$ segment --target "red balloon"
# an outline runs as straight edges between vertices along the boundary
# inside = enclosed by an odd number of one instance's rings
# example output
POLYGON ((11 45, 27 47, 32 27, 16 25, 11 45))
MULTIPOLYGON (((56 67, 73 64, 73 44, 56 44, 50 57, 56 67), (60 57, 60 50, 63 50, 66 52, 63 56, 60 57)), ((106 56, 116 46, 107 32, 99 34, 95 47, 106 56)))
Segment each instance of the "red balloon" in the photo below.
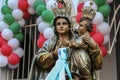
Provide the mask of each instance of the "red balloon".
POLYGON ((26 1, 28 0, 19 0, 18 4, 18 8, 22 10, 23 11, 27 11, 27 10, 29 6, 28 2, 26 1))
POLYGON ((12 52, 12 49, 9 45, 5 44, 7 45, 3 45, 1 48, 1 54, 3 54, 3 55, 8 57, 9 56, 10 56, 12 52))
POLYGON ((15 65, 19 63, 20 59, 20 58, 17 54, 13 53, 8 57, 8 63, 13 64, 11 65, 15 65))
POLYGON ((78 13, 83 11, 82 10, 82 9, 84 5, 84 3, 80 3, 77 7, 77 11, 78 13))
POLYGON ((26 11, 22 12, 24 13, 23 18, 26 19, 30 17, 30 14, 26 11))
POLYGON ((102 56, 105 57, 107 54, 107 48, 103 45, 101 45, 100 48, 102 52, 102 56))
POLYGON ((101 46, 104 40, 104 38, 103 34, 99 33, 101 32, 97 32, 91 37, 95 40, 96 44, 97 42, 99 46, 101 46))
POLYGON ((1 37, 0 38, 0 49, 1 47, 2 46, 4 45, 7 44, 7 41, 1 37))
POLYGON ((93 28, 91 33, 90 31, 90 36, 94 35, 95 34, 97 29, 96 24, 93 24, 93 28))
POLYGON ((76 16, 76 20, 78 24, 79 22, 82 17, 82 12, 78 13, 76 16))
POLYGON ((43 48, 42 47, 44 43, 47 39, 42 35, 44 34, 40 34, 40 36, 38 40, 37 39, 37 44, 39 48, 43 48))

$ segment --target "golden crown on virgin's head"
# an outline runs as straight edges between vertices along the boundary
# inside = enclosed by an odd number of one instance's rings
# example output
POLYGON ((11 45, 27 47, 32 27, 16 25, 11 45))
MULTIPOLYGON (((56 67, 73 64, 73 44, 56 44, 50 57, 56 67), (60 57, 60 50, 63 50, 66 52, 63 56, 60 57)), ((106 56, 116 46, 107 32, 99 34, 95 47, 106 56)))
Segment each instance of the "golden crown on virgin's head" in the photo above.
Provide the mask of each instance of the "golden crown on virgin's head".
POLYGON ((93 20, 94 16, 95 18, 96 10, 92 8, 93 2, 91 0, 90 5, 91 6, 84 6, 82 9, 82 17, 83 17, 93 20))
POLYGON ((55 17, 59 16, 68 17, 69 18, 71 14, 71 4, 67 3, 66 1, 66 4, 64 0, 57 0, 58 4, 59 5, 55 5, 57 6, 52 7, 52 11, 54 12, 55 17))

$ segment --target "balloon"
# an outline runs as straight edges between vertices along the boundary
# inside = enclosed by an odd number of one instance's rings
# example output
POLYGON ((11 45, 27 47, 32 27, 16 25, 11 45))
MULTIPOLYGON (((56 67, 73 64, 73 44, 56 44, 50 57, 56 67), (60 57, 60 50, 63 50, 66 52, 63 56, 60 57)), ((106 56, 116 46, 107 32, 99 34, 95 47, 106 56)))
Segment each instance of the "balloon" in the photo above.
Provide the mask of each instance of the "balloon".
POLYGON ((1 47, 2 46, 4 45, 7 44, 7 41, 1 37, 0 38, 0 49, 1 47))
POLYGON ((16 49, 19 45, 20 44, 19 41, 15 38, 13 38, 8 41, 8 45, 13 49, 16 49))
POLYGON ((101 6, 105 4, 106 0, 93 0, 96 4, 97 6, 101 6))
POLYGON ((9 29, 5 29, 1 32, 3 33, 1 34, 4 39, 7 40, 11 39, 13 36, 13 32, 9 29))
POLYGON ((95 24, 93 26, 92 32, 90 32, 90 36, 93 36, 96 32, 97 28, 95 24))
POLYGON ((9 25, 4 22, 5 21, 0 21, 0 31, 5 30, 3 29, 8 29, 9 25))
POLYGON ((7 45, 3 45, 1 48, 1 54, 8 57, 9 56, 10 56, 12 52, 12 49, 9 45, 5 44, 7 45))
POLYGON ((41 34, 41 35, 37 41, 37 44, 39 48, 43 48, 42 47, 44 43, 47 39, 42 35, 44 34, 41 34))
POLYGON ((24 13, 23 18, 26 19, 30 17, 30 14, 26 11, 22 12, 24 13))
POLYGON ((8 62, 8 67, 12 69, 14 69, 18 67, 19 65, 19 63, 15 65, 9 64, 8 62))
POLYGON ((20 58, 17 54, 13 53, 8 57, 8 63, 14 65, 18 64, 20 60, 20 58))
POLYGON ((17 20, 19 20, 23 18, 23 12, 19 9, 14 9, 12 12, 13 17, 17 20))
POLYGON ((36 11, 36 8, 40 5, 45 5, 45 3, 41 0, 36 0, 33 5, 33 7, 36 11))
POLYGON ((99 7, 98 8, 98 12, 100 12, 104 15, 102 16, 108 16, 110 14, 111 10, 110 6, 108 5, 110 4, 105 4, 99 7))
POLYGON ((88 7, 91 6, 92 10, 93 9, 97 10, 97 4, 96 6, 95 2, 92 1, 87 1, 85 2, 83 7, 88 6, 88 7), (91 2, 94 4, 92 6, 90 5, 91 2))
POLYGON ((103 44, 107 44, 110 40, 109 34, 105 35, 104 34, 104 39, 103 44))
POLYGON ((46 3, 46 7, 48 10, 52 10, 53 7, 57 6, 57 2, 54 0, 50 0, 46 3))
POLYGON ((46 10, 42 12, 41 16, 43 20, 43 21, 48 22, 50 23, 54 18, 54 13, 53 12, 49 10, 46 10))
POLYGON ((7 6, 9 5, 3 5, 1 9, 2 14, 6 15, 4 14, 10 14, 11 13, 11 9, 7 6))
POLYGON ((82 9, 84 5, 84 2, 83 2, 79 4, 78 3, 77 10, 78 13, 83 11, 82 10, 82 9))
POLYGON ((104 41, 104 37, 100 32, 96 32, 92 37, 96 43, 98 43, 99 46, 102 45, 103 41, 104 41))
POLYGON ((33 7, 33 5, 36 0, 27 0, 29 5, 32 7, 33 7))
POLYGON ((110 31, 110 27, 108 23, 104 22, 103 22, 97 26, 97 28, 103 35, 107 35, 110 31))
POLYGON ((18 7, 18 0, 8 0, 7 5, 12 9, 17 9, 18 7))
POLYGON ((46 28, 43 33, 43 34, 46 39, 49 39, 53 37, 54 36, 54 32, 52 28, 46 28))
POLYGON ((19 47, 14 50, 12 51, 19 56, 21 58, 24 54, 24 50, 21 48, 19 47))
POLYGON ((4 67, 8 64, 8 60, 6 56, 0 55, 0 67, 4 67))
POLYGON ((96 14, 93 20, 93 23, 97 25, 102 23, 103 22, 103 18, 104 18, 102 14, 103 13, 97 12, 96 13, 96 14))
POLYGON ((35 14, 36 13, 33 7, 29 7, 28 10, 29 13, 31 14, 35 14))
POLYGON ((105 57, 107 54, 107 50, 105 46, 103 45, 101 45, 100 48, 102 52, 102 56, 105 57))
POLYGON ((27 10, 29 6, 27 2, 27 0, 19 0, 18 5, 19 9, 21 9, 23 11, 27 11, 27 10))
POLYGON ((50 26, 50 24, 46 22, 40 22, 38 26, 38 28, 39 32, 43 33, 44 30, 50 26))
POLYGON ((38 7, 37 5, 36 12, 39 16, 40 16, 45 9, 46 11, 46 6, 44 5, 39 5, 38 7))
POLYGON ((23 18, 20 20, 18 20, 18 22, 22 28, 25 24, 25 20, 23 18))
POLYGON ((4 21, 8 24, 10 24, 14 22, 14 17, 10 14, 6 14, 4 17, 4 21))
POLYGON ((38 24, 43 21, 41 17, 42 16, 39 16, 36 21, 37 25, 38 24))
POLYGON ((21 33, 14 34, 14 36, 12 36, 20 41, 20 42, 23 41, 24 37, 23 33, 19 32, 21 33))
POLYGON ((20 29, 21 28, 19 23, 15 22, 11 24, 9 28, 10 29, 14 32, 12 33, 16 33, 14 34, 19 33, 20 29))
POLYGON ((82 12, 78 13, 76 16, 76 20, 78 24, 79 22, 82 17, 82 12))
POLYGON ((4 17, 4 16, 0 11, 0 21, 2 21, 4 17))

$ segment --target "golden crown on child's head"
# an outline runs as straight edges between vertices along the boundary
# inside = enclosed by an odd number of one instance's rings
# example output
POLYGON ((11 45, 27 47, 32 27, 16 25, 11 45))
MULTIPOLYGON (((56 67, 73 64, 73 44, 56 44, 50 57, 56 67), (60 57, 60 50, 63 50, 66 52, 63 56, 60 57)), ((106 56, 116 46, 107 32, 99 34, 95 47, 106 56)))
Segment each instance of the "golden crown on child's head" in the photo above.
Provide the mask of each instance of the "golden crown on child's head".
POLYGON ((91 6, 84 6, 82 9, 82 17, 83 17, 93 20, 94 16, 95 18, 96 10, 92 8, 93 2, 91 0, 90 5, 91 6))
POLYGON ((57 6, 53 7, 52 6, 52 10, 54 13, 55 17, 59 16, 68 17, 69 18, 71 14, 71 4, 69 4, 63 0, 57 0, 58 4, 57 6))

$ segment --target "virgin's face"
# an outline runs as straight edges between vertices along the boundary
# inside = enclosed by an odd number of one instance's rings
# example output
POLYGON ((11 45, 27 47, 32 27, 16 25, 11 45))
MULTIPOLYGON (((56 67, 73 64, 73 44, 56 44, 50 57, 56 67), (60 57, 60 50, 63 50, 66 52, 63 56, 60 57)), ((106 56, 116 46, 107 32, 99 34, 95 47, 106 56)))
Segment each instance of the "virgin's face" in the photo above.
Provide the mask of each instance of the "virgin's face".
POLYGON ((69 25, 66 19, 62 18, 58 18, 60 19, 57 19, 56 24, 56 31, 60 34, 68 33, 69 31, 69 25))
POLYGON ((83 33, 87 32, 87 28, 86 24, 87 26, 87 21, 83 21, 79 22, 79 24, 78 31, 79 35, 85 34, 83 33))

